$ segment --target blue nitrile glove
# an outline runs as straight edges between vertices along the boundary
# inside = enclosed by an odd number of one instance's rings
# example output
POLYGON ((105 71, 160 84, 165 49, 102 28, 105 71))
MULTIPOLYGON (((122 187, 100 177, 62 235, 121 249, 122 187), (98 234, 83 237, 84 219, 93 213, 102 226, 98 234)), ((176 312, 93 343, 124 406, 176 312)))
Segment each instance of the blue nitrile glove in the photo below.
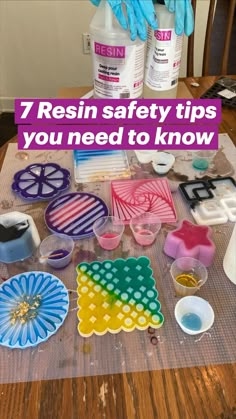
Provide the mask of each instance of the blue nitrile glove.
MULTIPOLYGON (((147 31, 145 21, 146 20, 147 22, 154 30, 157 29, 157 22, 156 18, 155 11, 152 0, 107 0, 113 12, 121 26, 122 26, 126 31, 129 27, 131 40, 135 40, 138 34, 141 40, 145 41, 147 38, 147 31), (126 5, 125 6, 127 17, 125 16, 122 5, 126 5)), ((98 6, 101 0, 90 0, 94 5, 98 6)))
POLYGON ((191 0, 164 0, 165 4, 167 8, 170 12, 175 12, 175 30, 177 35, 180 35, 185 32, 186 36, 190 36, 194 29, 194 16, 192 7, 191 2, 191 0))

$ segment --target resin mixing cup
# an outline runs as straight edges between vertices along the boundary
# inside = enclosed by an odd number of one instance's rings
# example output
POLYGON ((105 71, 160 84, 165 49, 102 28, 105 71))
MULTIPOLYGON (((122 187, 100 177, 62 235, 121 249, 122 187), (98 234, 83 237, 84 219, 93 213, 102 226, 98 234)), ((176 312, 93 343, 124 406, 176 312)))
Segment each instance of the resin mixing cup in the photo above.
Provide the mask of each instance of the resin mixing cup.
POLYGON ((213 161, 213 159, 216 153, 216 151, 212 150, 199 150, 193 152, 193 163, 192 163, 194 168, 200 170, 207 170, 212 163, 213 161))
POLYGON ((130 223, 130 227, 132 231, 134 237, 137 243, 143 246, 148 246, 154 243, 159 232, 161 227, 161 221, 155 214, 147 212, 131 219, 130 223))
POLYGON ((170 272, 172 277, 175 290, 178 296, 189 296, 195 294, 203 285, 206 281, 208 277, 208 273, 206 268, 200 261, 190 257, 184 257, 175 260, 171 266, 170 272))
POLYGON ((41 243, 39 248, 40 254, 40 262, 42 263, 46 262, 52 267, 56 269, 60 269, 66 267, 71 261, 74 248, 74 243, 73 239, 68 236, 64 235, 58 235, 52 234, 44 239, 41 243))
POLYGON ((107 217, 102 217, 97 220, 93 225, 93 231, 96 236, 100 246, 105 250, 113 250, 118 247, 122 236, 124 231, 124 225, 123 221, 115 217, 111 216, 105 216, 107 217))

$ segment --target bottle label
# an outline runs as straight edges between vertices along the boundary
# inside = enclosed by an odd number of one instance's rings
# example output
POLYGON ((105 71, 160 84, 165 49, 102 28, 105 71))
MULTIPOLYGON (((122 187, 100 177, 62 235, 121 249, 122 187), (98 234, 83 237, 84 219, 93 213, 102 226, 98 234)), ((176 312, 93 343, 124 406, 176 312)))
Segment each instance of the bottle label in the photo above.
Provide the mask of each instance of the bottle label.
POLYGON ((94 58, 93 63, 94 69, 94 88, 95 96, 103 98, 137 98, 142 95, 144 70, 144 44, 129 46, 113 46, 100 43, 93 40, 92 43, 92 49, 94 58))
POLYGON ((145 84, 153 90, 161 91, 173 89, 177 85, 181 61, 181 57, 183 40, 183 35, 177 36, 174 29, 164 29, 152 31, 149 27, 147 45, 147 54, 145 72, 145 84))

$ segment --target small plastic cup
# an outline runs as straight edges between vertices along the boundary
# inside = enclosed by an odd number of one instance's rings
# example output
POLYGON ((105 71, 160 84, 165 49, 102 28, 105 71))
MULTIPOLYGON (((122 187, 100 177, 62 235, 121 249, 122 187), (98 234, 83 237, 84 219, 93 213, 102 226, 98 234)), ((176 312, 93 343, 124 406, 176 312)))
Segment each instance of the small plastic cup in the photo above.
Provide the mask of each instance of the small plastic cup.
POLYGON ((98 219, 93 225, 93 231, 96 236, 100 246, 105 250, 113 250, 119 246, 123 232, 125 227, 123 221, 115 217, 111 216, 106 216, 98 219))
POLYGON ((148 246, 154 243, 154 242, 161 227, 161 221, 155 214, 147 212, 131 219, 130 222, 130 227, 134 237, 137 243, 143 246, 148 246))
POLYGON ((211 164, 216 153, 216 151, 212 150, 199 150, 193 152, 193 167, 198 170, 207 170, 208 168, 211 164))
POLYGON ((158 150, 135 150, 135 153, 137 158, 139 162, 139 163, 144 164, 150 163, 155 155, 156 155, 157 151, 158 150))
POLYGON ((214 322, 214 312, 210 304, 205 300, 199 297, 193 296, 188 296, 179 300, 175 307, 175 317, 177 322, 181 328, 184 332, 190 335, 194 335, 205 332, 211 328, 214 322))
POLYGON ((208 273, 206 268, 200 261, 190 257, 184 257, 175 260, 172 264, 170 270, 171 275, 173 280, 174 287, 176 292, 176 295, 181 296, 190 296, 195 294, 206 282, 208 277, 208 273))
POLYGON ((41 256, 40 258, 40 262, 43 263, 45 262, 52 267, 56 269, 60 269, 66 267, 71 261, 74 248, 74 243, 73 239, 68 236, 64 235, 58 235, 52 234, 43 240, 40 245, 39 251, 41 256))

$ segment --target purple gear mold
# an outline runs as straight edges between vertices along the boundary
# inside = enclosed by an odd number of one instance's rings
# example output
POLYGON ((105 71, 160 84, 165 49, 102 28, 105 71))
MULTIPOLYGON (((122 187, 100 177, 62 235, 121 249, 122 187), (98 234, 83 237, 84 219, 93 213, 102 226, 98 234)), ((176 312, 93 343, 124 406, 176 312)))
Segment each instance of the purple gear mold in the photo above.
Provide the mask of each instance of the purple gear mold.
POLYGON ((25 169, 18 172, 14 175, 14 181, 12 185, 12 190, 18 194, 24 199, 29 201, 46 200, 52 199, 65 190, 69 188, 70 184, 70 172, 57 164, 53 163, 42 164, 36 163, 28 166, 25 169))

